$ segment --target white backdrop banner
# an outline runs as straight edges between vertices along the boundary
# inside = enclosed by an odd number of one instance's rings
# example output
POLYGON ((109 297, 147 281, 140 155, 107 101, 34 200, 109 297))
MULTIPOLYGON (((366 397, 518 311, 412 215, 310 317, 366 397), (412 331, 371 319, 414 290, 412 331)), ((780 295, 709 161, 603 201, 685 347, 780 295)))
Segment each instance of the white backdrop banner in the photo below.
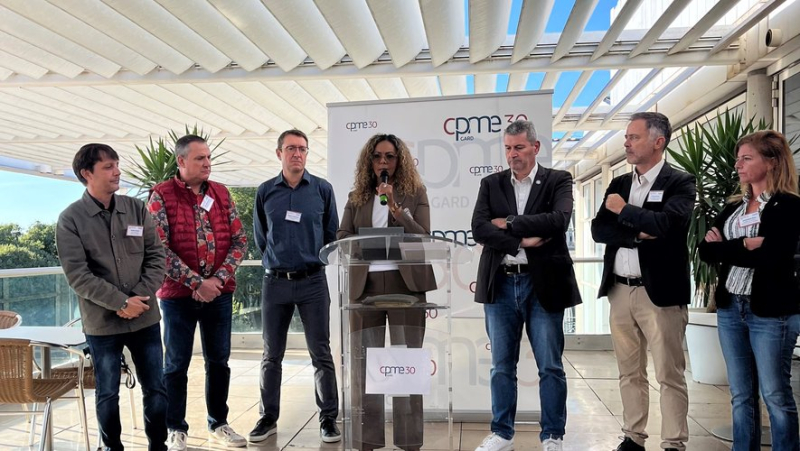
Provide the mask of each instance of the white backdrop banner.
MULTIPOLYGON (((552 103, 552 90, 532 92, 432 98, 391 101, 328 104, 328 179, 333 185, 340 217, 352 187, 357 157, 366 141, 376 133, 395 134, 408 145, 427 190, 431 209, 432 235, 449 238, 472 247, 474 253, 472 265, 454 266, 451 313, 453 320, 453 404, 455 412, 482 413, 491 412, 489 381, 491 357, 483 321, 483 308, 473 301, 477 267, 482 247, 473 242, 470 223, 482 177, 507 169, 502 139, 504 128, 517 119, 530 120, 535 124, 541 148, 537 161, 544 166, 551 167, 552 103)), ((539 411, 537 370, 525 336, 517 375, 520 380, 518 402, 519 413, 539 411)), ((332 347, 339 349, 339 305, 332 305, 332 347)), ((441 319, 445 312, 431 311, 427 323, 428 329, 445 330, 446 326, 441 319)), ((338 304, 338 280, 332 268, 328 273, 334 304, 338 304)), ((429 295, 429 301, 441 303, 444 289, 429 295)), ((437 273, 437 279, 441 284, 441 274, 437 273)))

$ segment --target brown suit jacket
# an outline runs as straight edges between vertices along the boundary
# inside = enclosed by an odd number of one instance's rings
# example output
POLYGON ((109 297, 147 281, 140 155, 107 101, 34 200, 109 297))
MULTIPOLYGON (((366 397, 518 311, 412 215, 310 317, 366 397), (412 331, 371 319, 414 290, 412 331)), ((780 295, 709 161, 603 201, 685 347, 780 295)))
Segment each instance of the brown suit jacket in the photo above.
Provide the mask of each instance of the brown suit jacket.
MULTIPOLYGON (((418 234, 430 234, 430 208, 425 187, 414 196, 395 196, 395 201, 403 209, 408 209, 411 215, 401 215, 400 219, 395 219, 390 213, 388 225, 392 227, 403 227, 405 233, 418 234)), ((372 227, 373 202, 369 201, 363 206, 354 206, 350 200, 350 192, 337 234, 337 239, 342 239, 352 235, 356 235, 359 227, 372 227)), ((410 292, 424 292, 436 289, 436 281, 431 265, 399 265, 399 271, 410 292)), ((350 275, 350 301, 355 300, 361 297, 366 283, 369 266, 356 266, 351 268, 350 275)))

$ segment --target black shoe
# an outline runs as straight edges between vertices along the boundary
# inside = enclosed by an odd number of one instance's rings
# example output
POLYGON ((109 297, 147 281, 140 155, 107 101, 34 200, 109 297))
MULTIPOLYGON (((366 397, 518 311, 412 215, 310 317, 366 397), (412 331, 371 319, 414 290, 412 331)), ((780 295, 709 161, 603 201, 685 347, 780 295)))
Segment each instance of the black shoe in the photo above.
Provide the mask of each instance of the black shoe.
POLYGON ((249 435, 249 442, 258 442, 262 441, 266 439, 270 436, 276 434, 277 430, 277 426, 276 421, 270 419, 266 417, 261 417, 258 421, 256 425, 249 435))
POLYGON ((323 419, 320 424, 320 436, 322 441, 326 443, 332 443, 337 442, 341 440, 341 433, 336 424, 335 419, 323 419))
POLYGON ((629 437, 625 437, 624 439, 616 449, 615 451, 645 451, 645 447, 639 445, 635 442, 629 437))

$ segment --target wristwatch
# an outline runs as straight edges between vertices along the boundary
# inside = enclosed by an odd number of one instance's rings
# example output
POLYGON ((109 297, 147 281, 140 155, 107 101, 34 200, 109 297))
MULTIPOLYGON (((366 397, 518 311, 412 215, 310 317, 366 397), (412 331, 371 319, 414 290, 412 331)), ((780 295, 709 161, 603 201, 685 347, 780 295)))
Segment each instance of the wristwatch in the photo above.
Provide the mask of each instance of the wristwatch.
POLYGON ((122 305, 120 309, 119 309, 120 311, 125 310, 128 306, 128 302, 129 301, 125 300, 122 305))
POLYGON ((512 225, 516 217, 515 215, 510 215, 506 217, 506 227, 509 231, 510 230, 512 229, 512 225))

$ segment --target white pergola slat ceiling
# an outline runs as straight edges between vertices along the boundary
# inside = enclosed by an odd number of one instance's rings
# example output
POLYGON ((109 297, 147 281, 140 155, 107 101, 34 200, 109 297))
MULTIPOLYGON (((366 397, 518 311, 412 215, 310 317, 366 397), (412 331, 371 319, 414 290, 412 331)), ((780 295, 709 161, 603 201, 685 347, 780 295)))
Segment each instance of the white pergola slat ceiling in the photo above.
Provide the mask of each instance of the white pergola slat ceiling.
MULTIPOLYGON (((185 125, 201 127, 228 151, 214 177, 230 185, 255 185, 277 173, 280 167, 274 151, 278 134, 289 127, 302 129, 310 135, 309 170, 324 175, 327 167, 327 103, 429 97, 537 89, 565 88, 566 99, 553 110, 553 129, 563 137, 554 143, 554 161, 563 168, 601 158, 598 149, 623 126, 629 114, 652 107, 705 66, 728 66, 741 64, 742 37, 785 1, 781 0, 675 0, 666 3, 659 18, 647 29, 631 29, 629 22, 646 0, 621 0, 608 32, 585 32, 599 0, 524 0, 516 9, 512 0, 153 0, 0 0, 0 168, 69 177, 71 158, 80 145, 92 141, 109 143, 127 159, 136 158, 135 148, 172 130, 181 133, 185 125), (674 27, 675 19, 693 3, 704 11, 701 19, 691 27, 674 27), (591 78, 611 70, 606 85, 594 83, 594 100, 588 107, 574 105, 579 96, 592 86, 591 78), (566 3, 571 6, 562 33, 544 33, 552 12, 563 12, 566 3), (608 105, 605 99, 626 78, 632 88, 608 105), (725 19, 744 2, 749 5, 739 17, 725 19), (516 24, 517 34, 508 35, 509 24, 516 24)), ((773 55, 786 55, 800 47, 796 39, 773 55)))

